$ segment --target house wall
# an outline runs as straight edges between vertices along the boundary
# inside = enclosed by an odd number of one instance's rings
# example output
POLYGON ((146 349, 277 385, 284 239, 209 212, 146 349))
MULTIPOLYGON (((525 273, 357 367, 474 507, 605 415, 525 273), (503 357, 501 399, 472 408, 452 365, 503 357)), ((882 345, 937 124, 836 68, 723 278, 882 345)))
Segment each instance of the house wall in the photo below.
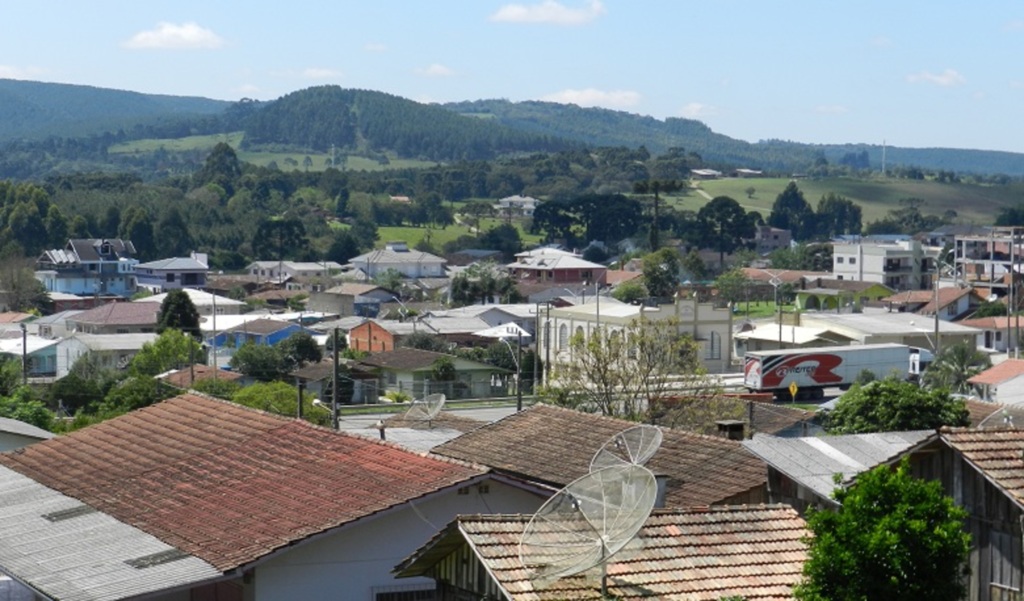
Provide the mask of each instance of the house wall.
POLYGON ((374 587, 403 587, 421 583, 424 590, 434 590, 435 582, 427 578, 397 580, 390 573, 392 569, 433 536, 458 514, 533 513, 543 502, 544 498, 487 478, 479 484, 467 487, 465 495, 452 490, 349 527, 299 546, 258 566, 255 570, 254 601, 265 601, 281 599, 375 601, 374 587))
POLYGON ((833 272, 837 279, 866 281, 881 283, 895 290, 918 290, 930 288, 931 279, 929 258, 933 253, 916 242, 909 242, 898 244, 838 243, 833 244, 833 272))
POLYGON ((1024 404, 1024 376, 1019 376, 1009 380, 990 388, 991 399, 985 399, 1002 404, 1011 405, 1019 405, 1024 404))
POLYGON ((87 354, 91 355, 96 360, 98 367, 106 369, 125 369, 133 357, 138 353, 139 349, 127 349, 91 351, 84 343, 73 337, 59 341, 56 350, 56 378, 60 379, 67 375, 74 364, 79 358, 87 354))
POLYGON ((167 271, 142 269, 136 271, 136 284, 138 288, 144 288, 158 294, 175 289, 188 288, 201 289, 205 287, 206 279, 206 271, 167 271), (172 279, 167 278, 172 275, 172 279))
POLYGON ((357 351, 376 352, 389 351, 394 349, 395 343, 395 336, 379 325, 371 321, 367 321, 349 331, 348 336, 348 341, 349 347, 357 351))

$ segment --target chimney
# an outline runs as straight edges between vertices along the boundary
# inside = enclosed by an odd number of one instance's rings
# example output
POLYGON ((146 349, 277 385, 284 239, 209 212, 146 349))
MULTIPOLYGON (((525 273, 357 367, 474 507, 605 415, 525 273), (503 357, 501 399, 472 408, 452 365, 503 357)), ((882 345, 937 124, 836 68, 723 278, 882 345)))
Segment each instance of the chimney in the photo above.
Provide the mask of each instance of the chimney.
POLYGON ((716 422, 718 429, 718 434, 722 437, 739 441, 744 439, 744 422, 740 420, 720 420, 716 422))

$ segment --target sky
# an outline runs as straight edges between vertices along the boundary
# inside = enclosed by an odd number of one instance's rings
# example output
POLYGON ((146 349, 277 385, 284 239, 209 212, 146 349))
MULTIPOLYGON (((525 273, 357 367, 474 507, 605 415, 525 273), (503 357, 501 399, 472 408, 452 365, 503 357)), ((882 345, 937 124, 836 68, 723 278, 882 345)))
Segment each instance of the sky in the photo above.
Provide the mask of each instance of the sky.
POLYGON ((947 147, 1024 152, 1024 3, 1007 0, 972 3, 948 0, 915 1, 751 0, 746 1, 632 0, 427 0, 226 3, 208 0, 54 0, 49 3, 4 1, 0 35, 0 78, 80 84, 142 92, 232 100, 247 98, 270 100, 310 86, 329 84, 384 92, 426 103, 501 98, 513 101, 543 100, 609 108, 658 118, 683 117, 701 120, 718 133, 749 141, 780 139, 809 143, 868 143, 907 147, 947 147))

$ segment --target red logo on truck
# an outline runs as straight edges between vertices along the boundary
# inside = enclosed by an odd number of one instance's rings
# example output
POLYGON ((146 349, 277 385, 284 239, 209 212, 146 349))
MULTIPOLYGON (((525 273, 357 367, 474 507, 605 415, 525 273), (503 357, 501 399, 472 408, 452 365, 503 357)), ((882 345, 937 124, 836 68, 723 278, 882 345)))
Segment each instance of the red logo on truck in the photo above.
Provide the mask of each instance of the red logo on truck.
POLYGON ((824 385, 842 382, 842 377, 831 371, 842 363, 842 357, 831 354, 802 354, 786 358, 769 368, 763 375, 762 387, 767 388, 780 386, 785 378, 791 374, 808 377, 816 383, 824 385))

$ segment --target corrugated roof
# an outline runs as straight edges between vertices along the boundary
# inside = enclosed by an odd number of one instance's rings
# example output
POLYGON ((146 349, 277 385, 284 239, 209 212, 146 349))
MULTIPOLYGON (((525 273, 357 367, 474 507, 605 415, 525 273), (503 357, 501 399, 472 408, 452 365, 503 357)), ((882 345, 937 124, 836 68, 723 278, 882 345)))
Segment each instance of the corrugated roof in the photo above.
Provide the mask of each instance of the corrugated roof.
POLYGON ((1011 497, 1019 505, 1024 507, 1024 430, 1013 428, 984 429, 980 430, 953 428, 943 428, 940 432, 941 438, 954 449, 958 451, 1011 497))
POLYGON ((179 271, 185 270, 192 271, 206 271, 210 268, 201 262, 191 257, 176 257, 170 258, 162 259, 136 265, 136 270, 145 269, 179 271))
POLYGON ((809 488, 825 499, 831 499, 836 485, 833 479, 836 474, 840 474, 843 482, 848 482, 862 472, 891 461, 910 450, 927 442, 936 436, 933 431, 912 431, 846 435, 822 437, 782 438, 769 435, 756 434, 752 440, 742 441, 745 447, 773 467, 797 482, 809 488))
POLYGON ((19 420, 3 417, 0 420, 0 432, 4 432, 41 440, 53 438, 54 434, 46 430, 19 420))
MULTIPOLYGON (((242 306, 246 303, 234 299, 191 288, 182 288, 182 289, 195 306, 211 306, 214 304, 221 306, 242 306)), ((132 302, 139 303, 156 303, 160 304, 165 300, 169 293, 163 293, 138 299, 132 302)))
MULTIPOLYGON (((656 512, 650 516, 633 541, 607 562, 608 598, 624 600, 645 599, 684 599, 688 601, 714 601, 735 596, 751 601, 792 599, 792 587, 801 581, 808 550, 803 539, 809 534, 806 524, 791 507, 778 505, 700 508, 656 512)), ((440 534, 395 569, 400 577, 427 575, 431 566, 466 542, 511 601, 550 601, 570 599, 602 599, 599 577, 594 577, 595 571, 560 579, 544 587, 536 587, 519 558, 519 541, 530 516, 460 516, 440 534)))
POLYGON ((0 568, 51 598, 67 601, 95 601, 133 597, 205 581, 220 576, 221 572, 209 563, 180 551, 156 537, 4 467, 0 469, 0 568), (141 568, 132 566, 133 561, 163 553, 170 560, 141 568))
POLYGON ((95 351, 139 350, 145 343, 154 342, 159 336, 153 333, 109 334, 87 334, 77 333, 68 338, 79 341, 89 349, 95 351))
MULTIPOLYGON (((479 428, 434 449, 436 454, 490 466, 500 471, 556 486, 563 486, 588 473, 591 459, 596 451, 614 435, 637 424, 631 422, 545 405, 535 406, 479 428)), ((764 463, 744 449, 739 442, 664 428, 662 446, 646 466, 654 472, 668 477, 667 505, 673 507, 718 504, 753 490, 758 491, 764 487, 767 475, 764 463)))
POLYGON ((61 437, 37 443, 18 452, 0 455, 0 463, 60 492, 95 507, 225 571, 242 566, 300 540, 485 474, 485 469, 411 453, 396 446, 328 430, 300 420, 279 417, 196 394, 186 394, 61 437))

